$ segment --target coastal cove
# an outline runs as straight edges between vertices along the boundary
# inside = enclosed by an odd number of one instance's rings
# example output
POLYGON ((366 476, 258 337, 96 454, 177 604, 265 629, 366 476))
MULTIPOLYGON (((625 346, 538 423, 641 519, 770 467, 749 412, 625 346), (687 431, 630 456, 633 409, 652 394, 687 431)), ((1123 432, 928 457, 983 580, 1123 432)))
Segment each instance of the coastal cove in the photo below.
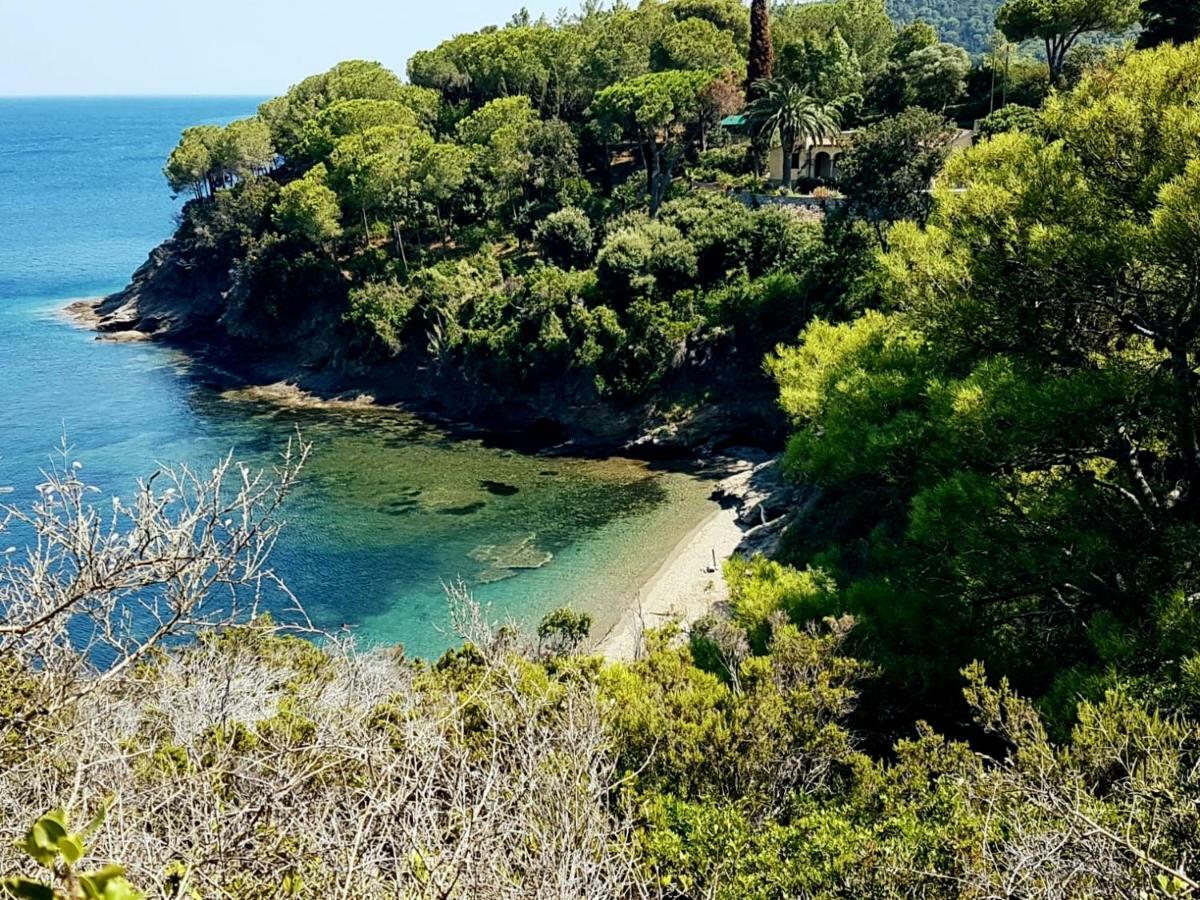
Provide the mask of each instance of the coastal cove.
POLYGON ((233 388, 179 350, 157 344, 99 341, 61 314, 70 300, 118 291, 153 246, 169 234, 177 207, 161 188, 160 163, 184 124, 220 122, 254 111, 255 98, 0 101, 4 133, 13 137, 0 148, 0 366, 3 374, 0 479, 4 502, 26 503, 63 435, 86 478, 105 494, 124 493, 159 464, 186 462, 204 468, 229 451, 252 465, 266 465, 297 429, 316 447, 310 467, 285 515, 288 524, 273 557, 274 565, 319 628, 349 627, 367 643, 401 643, 411 655, 433 656, 452 644, 443 584, 462 579, 495 619, 512 619, 528 628, 549 610, 568 604, 594 614, 598 638, 637 600, 639 590, 669 560, 686 552, 679 543, 719 509, 711 496, 720 471, 696 472, 689 467, 627 459, 528 455, 457 434, 394 409, 335 404, 311 405, 233 388))

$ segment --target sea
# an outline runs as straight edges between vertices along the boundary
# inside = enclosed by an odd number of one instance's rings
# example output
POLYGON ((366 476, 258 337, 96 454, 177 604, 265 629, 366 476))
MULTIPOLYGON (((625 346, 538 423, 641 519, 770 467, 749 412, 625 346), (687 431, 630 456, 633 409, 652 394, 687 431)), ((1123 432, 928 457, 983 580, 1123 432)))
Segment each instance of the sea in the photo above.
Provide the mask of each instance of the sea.
MULTIPOLYGON (((329 631, 348 630, 366 645, 402 645, 410 656, 431 658, 460 641, 451 628, 446 587, 462 583, 492 622, 512 622, 529 631, 546 612, 567 605, 594 615, 596 632, 613 623, 680 540, 713 509, 710 484, 688 471, 622 458, 593 459, 520 453, 481 439, 458 437, 400 410, 316 409, 268 403, 239 391, 219 391, 182 352, 158 344, 103 342, 62 315, 68 302, 118 291, 154 247, 173 232, 181 201, 173 198, 162 175, 163 162, 184 127, 250 116, 263 97, 138 98, 0 98, 0 503, 28 509, 51 466, 71 466, 97 490, 89 494, 102 509, 133 491, 139 477, 182 463, 204 473, 228 453, 254 467, 270 467, 296 430, 313 446, 311 462, 281 515, 284 527, 270 563, 315 627, 329 631)), ((292 601, 281 592, 265 602, 286 621, 292 601)), ((0 541, 20 554, 25 536, 12 528, 0 541)))

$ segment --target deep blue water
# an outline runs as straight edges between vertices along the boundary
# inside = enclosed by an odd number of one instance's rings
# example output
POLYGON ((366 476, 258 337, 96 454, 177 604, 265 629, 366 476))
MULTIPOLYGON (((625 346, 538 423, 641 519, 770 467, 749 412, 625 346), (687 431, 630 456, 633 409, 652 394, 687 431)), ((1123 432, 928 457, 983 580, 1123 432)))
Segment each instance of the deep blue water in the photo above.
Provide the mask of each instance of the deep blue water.
POLYGON ((0 492, 0 502, 25 503, 64 434, 85 475, 104 492, 122 493, 158 463, 206 464, 228 452, 264 465, 298 425, 317 450, 300 492, 286 512, 289 523, 275 555, 274 564, 319 626, 352 625, 370 642, 403 642, 411 652, 427 656, 450 644, 442 582, 462 577, 494 612, 526 623, 568 601, 608 619, 706 508, 707 488, 684 475, 656 472, 631 461, 548 460, 518 455, 451 439, 403 414, 384 412, 320 412, 286 409, 214 394, 189 375, 187 359, 157 345, 104 343, 62 319, 65 301, 113 292, 173 228, 179 203, 172 199, 160 172, 165 157, 185 125, 225 121, 254 112, 259 98, 0 99, 0 492))

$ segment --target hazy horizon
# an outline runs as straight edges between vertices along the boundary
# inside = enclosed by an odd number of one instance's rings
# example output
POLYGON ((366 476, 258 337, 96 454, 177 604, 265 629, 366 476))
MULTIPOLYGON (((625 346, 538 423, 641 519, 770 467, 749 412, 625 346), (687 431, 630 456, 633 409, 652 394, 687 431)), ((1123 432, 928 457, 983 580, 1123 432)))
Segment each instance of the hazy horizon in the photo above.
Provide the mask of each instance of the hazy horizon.
POLYGON ((382 0, 344 0, 330 17, 328 4, 298 0, 285 11, 231 0, 211 0, 200 18, 181 8, 164 8, 154 0, 123 0, 119 8, 81 0, 52 5, 36 5, 0 0, 7 27, 0 36, 0 97, 8 99, 128 97, 263 97, 277 95, 293 84, 344 59, 360 58, 378 61, 403 76, 410 56, 456 34, 507 21, 525 5, 532 16, 554 16, 563 5, 542 0, 445 0, 435 6, 389 3, 382 0))

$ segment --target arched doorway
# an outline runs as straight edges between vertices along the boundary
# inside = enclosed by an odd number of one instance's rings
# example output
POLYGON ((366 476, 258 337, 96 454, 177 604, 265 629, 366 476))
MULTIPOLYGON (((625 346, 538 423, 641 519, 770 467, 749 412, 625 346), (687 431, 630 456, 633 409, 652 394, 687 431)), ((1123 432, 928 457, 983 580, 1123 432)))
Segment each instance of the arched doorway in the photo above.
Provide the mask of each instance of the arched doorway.
POLYGON ((833 163, 832 158, 829 153, 823 151, 817 153, 814 158, 814 176, 821 179, 831 179, 833 171, 833 163))

